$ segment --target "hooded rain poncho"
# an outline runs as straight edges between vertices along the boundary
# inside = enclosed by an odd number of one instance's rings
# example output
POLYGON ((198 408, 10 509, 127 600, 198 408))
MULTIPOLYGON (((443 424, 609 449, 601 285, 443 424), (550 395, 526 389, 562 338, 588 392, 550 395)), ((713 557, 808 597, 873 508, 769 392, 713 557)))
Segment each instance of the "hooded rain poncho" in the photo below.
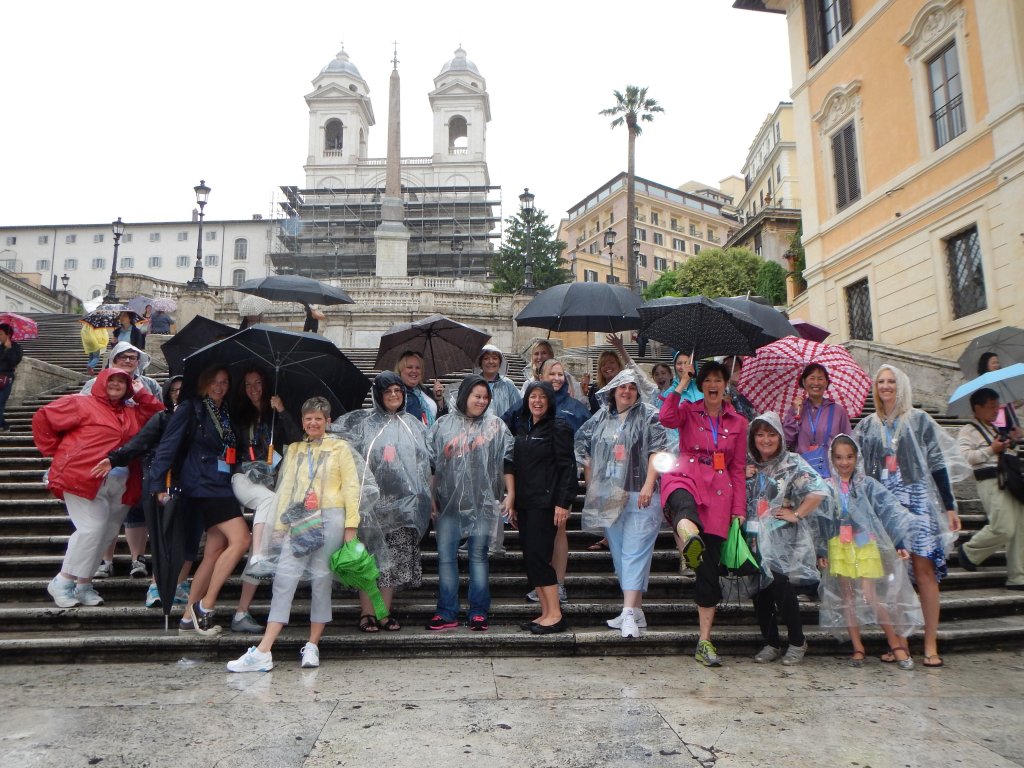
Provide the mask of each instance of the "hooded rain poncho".
MULTIPOLYGON (((142 382, 148 391, 156 397, 162 397, 161 385, 152 378, 143 375, 143 371, 147 368, 151 360, 148 354, 127 342, 119 342, 109 351, 106 368, 114 368, 114 359, 120 354, 127 351, 133 351, 140 355, 134 378, 142 382)), ((86 382, 79 394, 86 395, 90 393, 96 381, 95 377, 86 382)))
POLYGON ((913 517, 882 484, 864 473, 862 458, 857 447, 857 465, 848 483, 841 481, 832 458, 832 451, 837 438, 852 438, 838 434, 829 447, 830 477, 827 481, 833 491, 835 502, 830 508, 830 514, 819 515, 822 532, 828 547, 828 567, 822 575, 820 587, 819 625, 842 639, 853 621, 860 628, 883 623, 892 625, 898 637, 906 637, 923 624, 923 615, 906 567, 897 554, 913 525, 913 517))
MULTIPOLYGON (((667 451, 666 431, 659 421, 657 410, 643 399, 639 374, 631 368, 625 368, 597 393, 602 408, 576 432, 575 443, 576 462, 581 466, 589 464, 590 472, 582 516, 582 529, 592 532, 600 532, 615 523, 625 507, 630 493, 638 492, 646 481, 649 459, 653 454, 667 451), (617 412, 613 393, 616 388, 627 383, 637 386, 639 396, 635 404, 622 415, 617 412)), ((656 511, 658 520, 662 517, 655 503, 648 507, 656 511)))
POLYGON ((500 502, 504 495, 504 474, 510 474, 513 451, 513 437, 503 422, 491 406, 479 417, 469 417, 466 412, 470 392, 475 386, 487 383, 481 376, 469 375, 462 381, 452 410, 434 423, 428 432, 428 444, 434 475, 434 494, 437 501, 439 516, 453 515, 459 518, 461 536, 491 536, 501 515, 500 502))
POLYGON ((430 463, 426 429, 421 422, 405 412, 405 389, 398 374, 386 371, 375 377, 371 391, 372 409, 349 412, 335 421, 332 430, 350 443, 364 457, 366 469, 372 473, 380 494, 373 510, 378 523, 386 535, 403 527, 417 530, 417 541, 425 533, 430 521, 430 463), (396 412, 388 412, 383 403, 383 392, 391 386, 402 387, 404 400, 396 412))
POLYGON ((747 508, 745 531, 750 551, 759 559, 762 569, 761 587, 765 587, 772 579, 772 572, 784 575, 794 584, 813 584, 819 581, 817 557, 826 553, 818 522, 819 516, 829 514, 831 495, 829 487, 800 455, 787 450, 781 422, 776 412, 769 412, 756 418, 750 425, 748 435, 748 462, 756 466, 756 474, 746 480, 747 508), (754 444, 754 435, 763 424, 778 433, 780 449, 772 458, 761 460, 754 444), (787 522, 774 516, 783 506, 796 510, 811 494, 823 497, 823 501, 811 514, 795 523, 787 522))

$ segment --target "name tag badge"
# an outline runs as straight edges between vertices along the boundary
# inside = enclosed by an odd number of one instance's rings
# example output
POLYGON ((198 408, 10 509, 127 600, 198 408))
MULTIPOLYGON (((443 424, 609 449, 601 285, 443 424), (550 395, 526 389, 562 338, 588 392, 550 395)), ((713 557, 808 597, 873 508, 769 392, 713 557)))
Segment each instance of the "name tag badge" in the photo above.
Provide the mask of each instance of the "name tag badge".
POLYGON ((881 470, 880 475, 880 479, 883 481, 887 480, 889 476, 889 473, 887 469, 883 467, 881 470))
POLYGON ((756 509, 758 518, 762 518, 767 516, 769 512, 769 504, 768 500, 763 498, 758 500, 756 509))
POLYGON ((841 525, 839 531, 839 538, 841 543, 846 544, 852 543, 854 538, 852 526, 850 525, 841 525))
POLYGON ((896 455, 890 454, 885 456, 885 462, 886 468, 889 473, 895 473, 898 469, 898 463, 896 455))
POLYGON ((218 459, 217 466, 218 472, 226 473, 230 474, 231 470, 231 465, 223 459, 218 459))
POLYGON ((714 470, 723 471, 726 469, 726 461, 724 451, 715 451, 712 456, 712 465, 714 470))
POLYGON ((616 443, 614 447, 614 455, 615 461, 624 461, 626 457, 625 447, 623 443, 616 443))
POLYGON ((274 450, 271 457, 270 463, 272 468, 276 468, 282 459, 281 454, 274 450))
POLYGON ((748 519, 745 524, 745 529, 747 533, 756 536, 760 533, 761 526, 759 520, 748 519))
POLYGON ((236 454, 236 448, 232 446, 225 449, 224 461, 228 464, 235 464, 237 459, 236 454))

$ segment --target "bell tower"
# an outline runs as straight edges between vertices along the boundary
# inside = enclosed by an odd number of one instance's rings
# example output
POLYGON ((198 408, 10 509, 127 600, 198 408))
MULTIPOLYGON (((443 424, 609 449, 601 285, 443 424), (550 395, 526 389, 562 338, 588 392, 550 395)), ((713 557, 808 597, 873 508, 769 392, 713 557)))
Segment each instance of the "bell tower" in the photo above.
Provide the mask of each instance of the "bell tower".
POLYGON ((433 114, 433 159, 435 163, 456 162, 482 162, 486 160, 486 123, 491 120, 489 99, 485 81, 474 63, 467 58, 465 50, 460 46, 434 79, 435 89, 428 94, 433 114))

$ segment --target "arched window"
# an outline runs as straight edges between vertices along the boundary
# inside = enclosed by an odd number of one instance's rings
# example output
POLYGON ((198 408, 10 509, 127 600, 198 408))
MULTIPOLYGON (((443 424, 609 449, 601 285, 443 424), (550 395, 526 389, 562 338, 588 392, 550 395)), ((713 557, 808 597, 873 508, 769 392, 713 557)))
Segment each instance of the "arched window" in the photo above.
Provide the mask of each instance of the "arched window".
POLYGON ((365 159, 367 154, 367 148, 366 137, 363 129, 360 127, 359 134, 359 157, 365 159))
POLYGON ((101 296, 102 292, 99 288, 93 288, 91 294, 91 298, 96 298, 100 296, 101 296))
POLYGON ((343 148, 343 125, 339 119, 329 119, 325 126, 325 151, 341 151, 343 148))
POLYGON ((246 281, 246 271, 243 269, 234 269, 232 275, 232 286, 238 286, 246 281))
POLYGON ((247 259, 247 239, 243 238, 236 238, 234 242, 234 260, 239 261, 247 259))
POLYGON ((453 153, 460 152, 465 152, 468 147, 468 128, 466 119, 461 116, 454 116, 448 121, 449 133, 449 151, 453 153))

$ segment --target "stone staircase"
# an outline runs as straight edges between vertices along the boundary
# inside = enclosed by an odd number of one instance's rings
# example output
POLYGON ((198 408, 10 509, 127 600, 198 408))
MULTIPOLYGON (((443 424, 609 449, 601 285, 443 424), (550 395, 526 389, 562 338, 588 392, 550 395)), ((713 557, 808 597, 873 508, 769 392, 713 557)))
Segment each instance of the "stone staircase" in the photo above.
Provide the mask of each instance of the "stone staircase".
MULTIPOLYGON (((165 633, 162 612, 142 605, 149 580, 128 578, 128 546, 119 544, 114 577, 96 583, 106 603, 94 608, 57 609, 44 588, 58 569, 71 528, 62 503, 52 498, 40 479, 49 462, 33 448, 29 422, 35 410, 64 392, 50 392, 7 410, 12 432, 0 436, 0 658, 0 663, 27 662, 172 660, 182 657, 220 659, 234 658, 253 642, 254 637, 228 632, 212 640, 177 636, 174 625, 165 633)), ((649 589, 643 605, 650 628, 640 640, 625 640, 604 626, 604 620, 619 613, 621 601, 609 553, 586 550, 597 538, 580 530, 579 498, 569 521, 570 560, 566 585, 571 602, 563 607, 572 631, 540 638, 520 631, 517 624, 536 615, 536 605, 525 601, 526 585, 517 531, 506 532, 506 555, 491 557, 492 614, 490 631, 476 634, 465 629, 436 633, 422 629, 434 610, 437 557, 431 532, 424 542, 424 586, 398 593, 393 609, 404 630, 394 633, 362 634, 355 629, 360 610, 353 594, 338 586, 334 598, 335 618, 320 646, 324 658, 358 655, 394 658, 435 655, 603 655, 692 653, 697 637, 696 609, 692 602, 693 579, 680 576, 671 533, 664 532, 658 537, 649 589)), ((1005 559, 998 555, 973 574, 957 567, 954 554, 949 576, 943 584, 941 648, 1019 645, 1024 637, 1024 592, 1005 590, 1005 559)), ((713 636, 723 656, 752 653, 762 644, 749 601, 721 606, 713 636)), ((80 347, 73 359, 61 357, 63 344, 48 337, 65 332, 66 317, 43 316, 40 323, 43 338, 34 344, 34 354, 48 361, 63 360, 84 368, 80 347)), ((300 588, 293 611, 294 622, 282 635, 275 649, 283 659, 304 644, 308 612, 308 589, 300 588)), ((837 641, 817 627, 817 605, 813 599, 801 604, 813 653, 839 652, 837 641)), ((972 482, 957 486, 966 537, 985 522, 972 482)), ((218 605, 218 623, 227 624, 240 590, 239 568, 223 590, 218 605)), ((372 375, 375 350, 344 350, 362 370, 372 375)), ((270 587, 261 587, 251 612, 264 623, 270 606, 270 587)), ((512 373, 521 379, 522 361, 516 361, 512 373)), ((867 635, 879 647, 880 632, 867 635)), ((942 419, 951 430, 957 423, 942 419)), ((181 614, 176 606, 171 622, 181 614)), ((911 648, 919 655, 919 640, 911 648)))

